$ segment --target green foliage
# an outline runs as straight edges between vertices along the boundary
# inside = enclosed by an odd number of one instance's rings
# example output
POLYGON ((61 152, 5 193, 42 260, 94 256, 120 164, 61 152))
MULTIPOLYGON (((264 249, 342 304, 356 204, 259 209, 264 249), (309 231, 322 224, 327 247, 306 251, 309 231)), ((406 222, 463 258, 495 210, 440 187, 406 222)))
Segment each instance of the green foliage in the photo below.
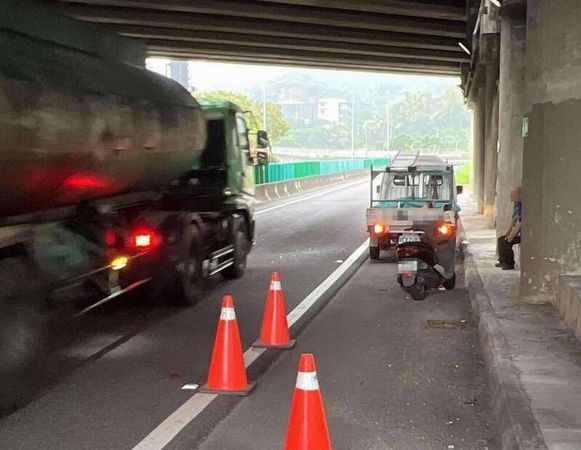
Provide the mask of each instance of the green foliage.
POLYGON ((343 124, 326 122, 319 120, 300 126, 296 126, 291 137, 282 140, 280 146, 292 146, 292 143, 300 143, 300 147, 311 148, 329 148, 341 150, 350 148, 351 144, 351 132, 349 127, 343 124))
POLYGON ((404 151, 413 150, 414 146, 415 146, 415 142, 413 137, 406 134, 402 134, 394 138, 390 138, 390 150, 400 151, 404 151))
POLYGON ((460 94, 456 88, 448 88, 442 97, 436 99, 428 92, 407 94, 405 100, 393 106, 390 110, 391 133, 393 145, 392 149, 402 150, 400 143, 400 137, 404 135, 407 149, 431 150, 435 152, 439 150, 452 150, 460 152, 467 152, 469 148, 469 116, 464 105, 460 94), (411 144, 409 138, 414 142, 411 144))
MULTIPOLYGON (((355 94, 355 147, 381 151, 386 148, 387 122, 389 122, 390 149, 401 151, 421 151, 467 153, 470 147, 470 116, 464 104, 460 90, 448 81, 444 82, 436 79, 388 79, 381 75, 358 74, 351 77, 331 71, 321 75, 293 72, 260 85, 268 94, 268 98, 275 101, 291 100, 315 104, 318 99, 336 97, 350 100, 355 94)), ((345 123, 331 123, 320 120, 305 120, 294 122, 285 119, 280 107, 274 103, 268 103, 268 132, 276 145, 289 147, 351 149, 351 123, 348 118, 345 123)), ((253 112, 259 127, 263 127, 262 120, 262 103, 246 95, 223 91, 201 92, 201 98, 228 99, 253 112)), ((247 91, 256 93, 256 89, 247 91)))
POLYGON ((271 143, 278 144, 280 140, 290 135, 291 129, 290 125, 283 115, 280 106, 273 103, 267 103, 267 123, 264 127, 262 109, 263 111, 262 103, 254 100, 243 94, 224 91, 213 91, 211 92, 203 92, 198 95, 199 99, 214 100, 228 100, 236 104, 245 111, 251 111, 256 123, 253 123, 253 120, 249 120, 249 128, 267 129, 271 143))
POLYGON ((471 178, 472 166, 471 164, 467 164, 462 166, 455 172, 456 182, 456 184, 459 185, 467 186, 470 184, 471 178))

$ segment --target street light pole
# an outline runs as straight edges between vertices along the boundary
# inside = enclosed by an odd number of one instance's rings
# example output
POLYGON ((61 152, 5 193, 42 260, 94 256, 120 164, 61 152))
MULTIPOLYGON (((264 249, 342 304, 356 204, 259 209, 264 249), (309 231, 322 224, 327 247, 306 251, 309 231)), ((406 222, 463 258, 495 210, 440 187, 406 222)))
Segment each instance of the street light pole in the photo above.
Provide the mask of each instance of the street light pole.
POLYGON ((263 128, 264 130, 268 130, 267 117, 267 113, 266 92, 266 87, 263 86, 261 91, 262 97, 262 109, 263 121, 262 119, 263 124, 263 128))
POLYGON ((355 159, 355 97, 353 94, 352 99, 352 105, 351 136, 351 155, 352 153, 351 159, 355 159))
POLYGON ((389 105, 386 105, 386 151, 389 156, 390 135, 389 122, 389 105))

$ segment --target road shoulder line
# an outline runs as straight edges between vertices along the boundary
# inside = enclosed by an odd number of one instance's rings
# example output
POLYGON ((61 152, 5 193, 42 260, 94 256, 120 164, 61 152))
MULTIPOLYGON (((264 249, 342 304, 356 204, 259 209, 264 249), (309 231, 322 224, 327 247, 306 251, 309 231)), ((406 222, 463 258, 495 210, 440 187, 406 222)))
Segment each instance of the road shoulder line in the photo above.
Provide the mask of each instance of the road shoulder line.
MULTIPOLYGON (((289 326, 295 334, 303 326, 321 309, 357 270, 366 259, 369 242, 367 238, 349 257, 316 288, 299 303, 287 316, 289 326)), ((132 450, 158 450, 163 448, 171 442, 179 433, 211 404, 218 396, 214 394, 208 394, 196 393, 169 416, 147 436, 135 446, 132 450)), ((250 348, 244 352, 244 361, 247 368, 255 362, 267 350, 262 348, 250 348)), ((324 195, 324 193, 319 193, 314 196, 324 195)), ((278 207, 286 206, 287 203, 278 207)))

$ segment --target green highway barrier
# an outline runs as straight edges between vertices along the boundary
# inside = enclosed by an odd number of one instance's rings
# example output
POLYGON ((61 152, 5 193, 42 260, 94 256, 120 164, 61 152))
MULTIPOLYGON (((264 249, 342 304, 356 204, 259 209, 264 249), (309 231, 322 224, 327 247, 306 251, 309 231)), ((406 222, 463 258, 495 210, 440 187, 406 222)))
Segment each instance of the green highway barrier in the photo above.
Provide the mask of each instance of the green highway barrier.
POLYGON ((275 163, 263 166, 255 166, 255 180, 256 184, 262 184, 279 182, 304 178, 312 176, 327 175, 344 172, 367 169, 371 166, 387 166, 390 162, 390 158, 382 158, 378 159, 359 159, 297 162, 285 163, 275 163))

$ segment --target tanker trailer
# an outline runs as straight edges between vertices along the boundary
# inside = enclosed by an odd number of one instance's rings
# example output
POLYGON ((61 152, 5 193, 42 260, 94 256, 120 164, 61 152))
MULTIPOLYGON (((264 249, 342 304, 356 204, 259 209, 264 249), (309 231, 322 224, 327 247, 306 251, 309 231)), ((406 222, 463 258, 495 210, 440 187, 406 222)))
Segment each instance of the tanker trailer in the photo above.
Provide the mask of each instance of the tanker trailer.
POLYGON ((0 4, 0 411, 9 412, 29 399, 39 375, 38 360, 43 351, 43 327, 48 319, 54 320, 54 305, 75 298, 81 306, 67 315, 84 315, 132 290, 188 306, 200 300, 206 276, 220 273, 227 279, 243 275, 254 234, 252 186, 247 164, 249 156, 248 131, 242 110, 228 102, 207 103, 203 107, 178 83, 145 70, 142 45, 100 31, 94 27, 32 7, 27 1, 20 6, 0 4))

